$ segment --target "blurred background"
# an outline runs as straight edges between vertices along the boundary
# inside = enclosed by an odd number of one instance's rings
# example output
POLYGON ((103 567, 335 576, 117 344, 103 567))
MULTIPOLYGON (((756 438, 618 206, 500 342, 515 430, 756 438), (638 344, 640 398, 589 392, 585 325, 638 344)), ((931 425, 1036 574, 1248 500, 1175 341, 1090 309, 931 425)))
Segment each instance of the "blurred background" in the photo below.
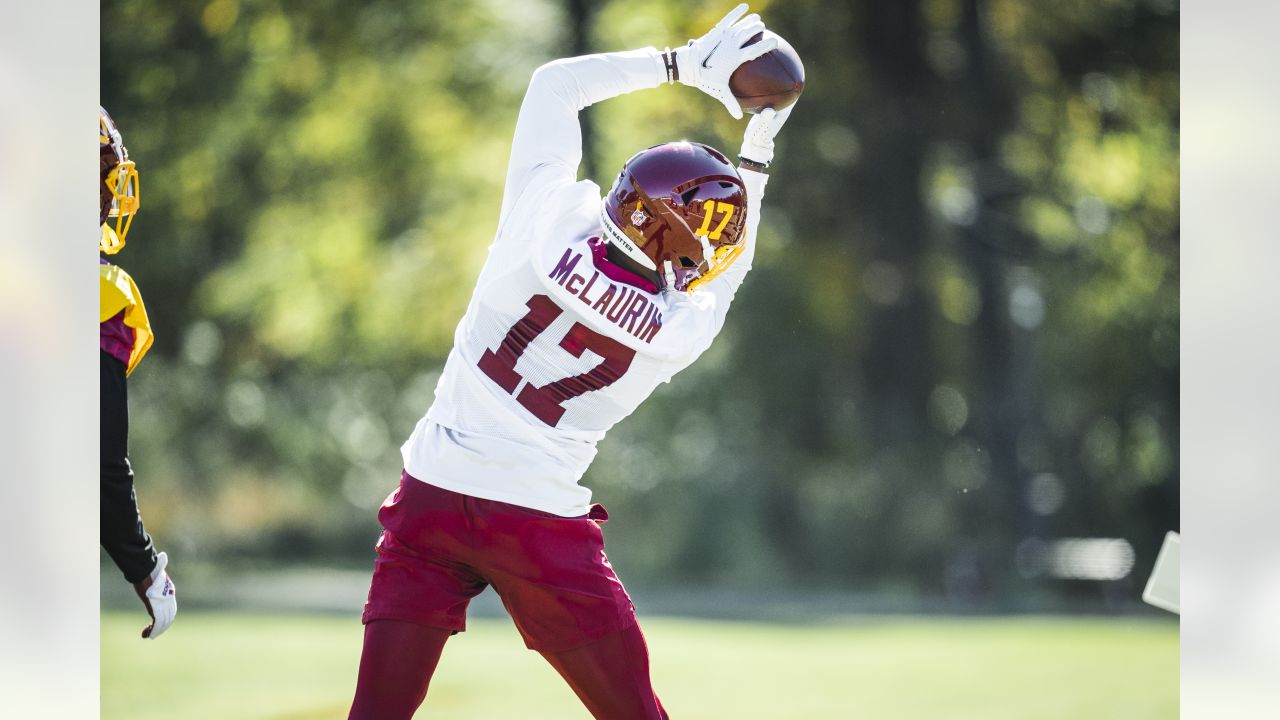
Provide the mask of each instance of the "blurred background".
MULTIPOLYGON (((1079 652, 1080 669, 1108 660, 1154 671, 1138 706, 1064 707, 1062 717, 1176 717, 1177 624, 1138 600, 1162 537, 1179 522, 1179 20, 1177 0, 894 0, 754 2, 751 8, 797 49, 807 66, 806 91, 782 134, 765 205, 756 265, 713 349, 611 432, 584 482, 609 509, 609 557, 659 636, 684 637, 691 618, 754 621, 733 638, 797 624, 860 648, 865 618, 907 613, 894 632, 938 638, 931 655, 958 633, 1087 639, 1096 631, 1099 653, 1079 652), (919 617, 939 613, 1044 623, 1024 632, 919 617)), ((117 121, 142 178, 142 209, 117 260, 140 284, 158 339, 131 382, 132 454, 145 521, 160 547, 169 550, 185 611, 166 640, 197 655, 230 613, 257 620, 312 609, 347 634, 335 644, 332 688, 349 697, 359 645, 358 613, 372 564, 377 507, 399 479, 399 445, 425 410, 495 228, 511 132, 529 74, 548 59, 590 52, 681 44, 709 28, 733 2, 543 0, 414 2, 116 0, 101 7, 101 100, 117 121)), ((584 175, 607 187, 625 158, 646 146, 683 137, 735 152, 743 129, 699 91, 681 86, 638 92, 586 110, 584 175)), ((104 557, 103 708, 136 706, 126 669, 156 660, 130 648, 141 608, 104 557)), ((503 623, 495 598, 482 595, 476 614, 503 623)), ((304 702, 260 717, 307 717, 304 702)), ((513 631, 492 640, 519 651, 513 631)), ((919 717, 971 717, 929 708, 919 717)))

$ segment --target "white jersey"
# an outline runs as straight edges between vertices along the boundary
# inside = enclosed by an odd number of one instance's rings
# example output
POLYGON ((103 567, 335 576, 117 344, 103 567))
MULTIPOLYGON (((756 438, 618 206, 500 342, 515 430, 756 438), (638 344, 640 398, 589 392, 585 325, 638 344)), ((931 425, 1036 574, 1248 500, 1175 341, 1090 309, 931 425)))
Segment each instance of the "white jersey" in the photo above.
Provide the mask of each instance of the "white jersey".
POLYGON ((601 273, 591 250, 600 233, 601 189, 590 181, 575 182, 582 149, 577 113, 591 103, 638 89, 655 87, 666 79, 660 53, 650 49, 560 60, 540 68, 530 83, 517 124, 498 230, 435 392, 435 401, 401 449, 406 471, 415 478, 453 491, 566 516, 586 514, 592 493, 579 483, 607 430, 635 410, 647 396, 704 352, 722 327, 729 304, 750 267, 766 175, 740 170, 748 192, 745 249, 733 265, 691 294, 674 291, 653 293, 601 273))

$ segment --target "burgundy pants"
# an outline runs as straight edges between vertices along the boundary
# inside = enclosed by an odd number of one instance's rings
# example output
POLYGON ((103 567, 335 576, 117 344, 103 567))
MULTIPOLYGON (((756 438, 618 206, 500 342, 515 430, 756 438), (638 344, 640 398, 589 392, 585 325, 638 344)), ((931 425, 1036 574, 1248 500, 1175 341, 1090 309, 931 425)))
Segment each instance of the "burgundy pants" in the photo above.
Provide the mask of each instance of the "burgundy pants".
POLYGON ((601 525, 609 516, 598 504, 586 516, 567 518, 505 503, 470 497, 424 483, 406 474, 378 513, 383 531, 363 620, 366 627, 357 691, 350 718, 409 718, 422 702, 447 637, 465 629, 466 605, 488 585, 493 585, 529 648, 539 651, 567 681, 594 716, 601 718, 667 718, 650 684, 647 647, 636 622, 633 605, 605 556, 601 525))

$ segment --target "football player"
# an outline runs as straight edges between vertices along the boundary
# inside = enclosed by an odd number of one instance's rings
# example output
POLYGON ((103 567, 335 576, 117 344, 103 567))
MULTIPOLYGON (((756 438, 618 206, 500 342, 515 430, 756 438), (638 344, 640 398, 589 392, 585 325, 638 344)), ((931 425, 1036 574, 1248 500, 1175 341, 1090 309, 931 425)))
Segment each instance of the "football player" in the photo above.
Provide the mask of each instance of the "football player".
POLYGON ((132 219, 140 205, 138 176, 113 119, 100 107, 100 412, 101 416, 100 543, 130 583, 150 614, 152 623, 142 630, 142 638, 157 638, 172 624, 177 611, 175 588, 166 571, 167 553, 157 552, 143 524, 136 502, 133 476, 127 451, 128 419, 126 380, 150 347, 152 335, 142 298, 131 276, 105 258, 122 250, 132 219))
POLYGON ((765 110, 748 123, 737 168, 723 153, 697 142, 671 142, 641 151, 628 160, 603 199, 596 183, 575 180, 582 153, 578 113, 587 106, 626 93, 679 81, 719 99, 735 119, 743 115, 727 84, 735 68, 775 47, 772 38, 743 47, 764 25, 743 3, 703 36, 674 51, 650 48, 556 60, 534 72, 517 120, 497 232, 428 410, 402 448, 405 472, 377 515, 383 528, 364 616, 364 646, 350 719, 408 719, 422 702, 447 637, 464 629, 468 601, 492 584, 526 642, 560 673, 595 718, 667 718, 651 684, 647 649, 630 599, 605 555, 601 527, 608 514, 579 483, 606 431, 706 350, 723 325, 730 303, 751 266, 773 139, 790 111, 765 110))

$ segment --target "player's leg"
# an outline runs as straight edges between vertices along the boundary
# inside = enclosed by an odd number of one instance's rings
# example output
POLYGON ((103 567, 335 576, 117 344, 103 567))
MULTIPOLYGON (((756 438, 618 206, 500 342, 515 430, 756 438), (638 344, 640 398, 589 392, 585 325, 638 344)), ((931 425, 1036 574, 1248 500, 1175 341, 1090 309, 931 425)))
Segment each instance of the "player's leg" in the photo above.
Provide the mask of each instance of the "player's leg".
POLYGON ((608 635, 585 646, 557 653, 543 652, 542 654, 567 682, 594 717, 612 720, 666 720, 667 716, 651 684, 647 646, 639 626, 633 625, 628 629, 608 635))
POLYGON ((607 558, 601 527, 608 517, 602 506, 594 505, 585 517, 563 517, 489 501, 477 501, 474 505, 476 521, 495 534, 511 537, 514 541, 500 545, 504 552, 489 554, 483 568, 528 645, 543 655, 568 683, 595 717, 616 720, 666 718, 650 682, 648 654, 644 638, 636 623, 633 604, 607 558))
POLYGON ((409 720, 422 703, 445 643, 452 631, 399 620, 383 619, 372 621, 365 625, 364 642, 355 697, 349 715, 349 720, 409 720))
POLYGON ((467 605, 487 584, 472 572, 459 556, 465 553, 467 520, 462 496, 438 490, 404 474, 400 488, 391 495, 378 514, 384 531, 377 545, 377 556, 363 617, 365 636, 356 694, 349 718, 358 719, 410 718, 423 701, 444 644, 451 633, 464 630, 467 605))

